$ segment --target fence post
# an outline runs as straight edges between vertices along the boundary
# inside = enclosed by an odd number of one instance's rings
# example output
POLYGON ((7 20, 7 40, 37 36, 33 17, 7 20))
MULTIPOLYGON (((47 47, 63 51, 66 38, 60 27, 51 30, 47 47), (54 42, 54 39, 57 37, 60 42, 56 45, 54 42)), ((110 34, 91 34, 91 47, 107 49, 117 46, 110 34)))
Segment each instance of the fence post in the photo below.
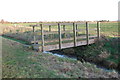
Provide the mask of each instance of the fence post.
POLYGON ((86 22, 86 33, 87 45, 89 45, 89 24, 90 23, 86 22))
POLYGON ((74 40, 74 47, 76 47, 76 27, 74 22, 73 24, 73 28, 74 40))
POLYGON ((62 45, 61 32, 61 27, 59 22, 58 24, 58 28, 59 40, 59 49, 62 49, 62 45))
MULTIPOLYGON (((76 30, 79 30, 78 29, 78 25, 76 23, 76 30)), ((78 36, 78 32, 76 31, 76 36, 78 36)))
MULTIPOLYGON (((65 26, 64 24, 63 27, 63 31, 66 31, 65 26)), ((64 39, 66 36, 64 32, 63 35, 64 39)))
POLYGON ((36 44, 35 32, 35 26, 33 24, 33 34, 34 44, 36 44))
POLYGON ((40 24, 41 29, 41 33, 42 43, 42 53, 44 50, 44 32, 42 24, 40 24))
POLYGON ((49 32, 51 32, 51 25, 49 25, 49 32))
POLYGON ((97 22, 97 36, 99 40, 100 38, 100 22, 97 22))
POLYGON ((63 27, 63 31, 66 31, 65 26, 64 24, 63 27))

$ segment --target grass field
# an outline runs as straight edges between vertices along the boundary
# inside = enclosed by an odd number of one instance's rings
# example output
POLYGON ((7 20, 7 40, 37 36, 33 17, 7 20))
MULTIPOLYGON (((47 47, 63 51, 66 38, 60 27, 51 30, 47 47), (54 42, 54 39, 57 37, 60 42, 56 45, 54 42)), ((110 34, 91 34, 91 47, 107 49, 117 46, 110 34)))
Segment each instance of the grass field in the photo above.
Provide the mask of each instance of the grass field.
POLYGON ((118 77, 118 73, 114 71, 115 70, 108 72, 110 71, 105 71, 96 67, 96 66, 92 64, 85 62, 87 63, 81 63, 80 61, 74 60, 67 58, 62 58, 55 56, 51 54, 45 54, 32 51, 24 48, 23 45, 15 41, 3 38, 2 39, 2 60, 2 77, 5 78, 101 78, 99 77, 103 78, 118 77))
MULTIPOLYGON (((27 26, 31 24, 31 23, 14 23, 16 24, 0 24, 0 29, 1 27, 5 35, 12 37, 10 38, 8 37, 2 38, 2 51, 3 61, 2 63, 3 73, 2 77, 5 78, 81 78, 95 78, 102 77, 107 78, 114 77, 118 77, 118 73, 113 70, 112 72, 106 71, 98 68, 94 65, 87 62, 82 63, 79 61, 74 60, 67 58, 62 58, 55 56, 51 54, 45 54, 37 52, 35 52, 24 47, 23 46, 22 44, 28 44, 29 42, 29 41, 33 40, 32 28, 27 26)), ((105 52, 106 53, 111 55, 105 59, 111 61, 112 61, 118 64, 120 60, 119 56, 116 58, 117 57, 116 54, 119 55, 120 53, 118 52, 118 48, 119 46, 116 40, 119 37, 118 32, 118 23, 116 22, 107 22, 103 23, 102 21, 101 26, 101 35, 103 35, 107 36, 105 41, 102 42, 98 45, 88 46, 86 50, 82 51, 78 48, 77 53, 82 55, 82 53, 86 55, 90 55, 94 56, 105 52)), ((92 23, 91 22, 90 27, 94 27, 97 25, 92 23)), ((57 26, 53 26, 53 31, 55 31, 57 30, 57 26)), ((80 28, 82 29, 86 26, 82 24, 80 28)), ((67 30, 72 29, 72 26, 67 28, 67 30)), ((83 34, 86 32, 82 31, 84 32, 80 32, 79 34, 83 34)), ((45 30, 48 30, 48 26, 45 27, 45 30)), ((35 29, 39 31, 40 29, 40 28, 39 27, 35 29)), ((38 36, 37 35, 38 39, 40 38, 39 34, 38 36)), ((32 23, 34 24, 36 23, 32 23)))

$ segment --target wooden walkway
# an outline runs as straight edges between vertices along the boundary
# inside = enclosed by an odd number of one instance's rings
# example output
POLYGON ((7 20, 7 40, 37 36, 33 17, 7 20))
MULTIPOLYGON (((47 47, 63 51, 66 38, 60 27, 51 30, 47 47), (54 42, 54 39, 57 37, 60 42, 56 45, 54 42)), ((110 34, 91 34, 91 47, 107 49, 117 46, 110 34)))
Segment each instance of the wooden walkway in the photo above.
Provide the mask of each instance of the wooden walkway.
POLYGON ((33 29, 34 37, 33 35, 34 40, 30 42, 33 44, 33 48, 40 51, 48 51, 52 50, 61 49, 67 48, 80 46, 85 45, 93 44, 95 41, 95 40, 100 38, 100 22, 96 22, 96 28, 89 28, 89 22, 81 22, 77 23, 73 22, 74 23, 48 23, 33 25, 29 25, 33 27, 33 29), (51 34, 57 34, 57 37, 59 38, 51 39, 47 38, 47 40, 45 40, 45 36, 49 35, 51 34), (67 37, 63 38, 62 39, 62 35, 66 35, 64 34, 68 34, 72 35, 70 34, 74 35, 70 38, 67 37), (81 24, 85 24, 85 29, 78 29, 78 25, 83 25, 81 24), (96 31, 96 35, 91 36, 90 33, 90 31, 96 31), (36 40, 36 36, 39 32, 40 36, 41 39, 40 40, 36 40), (78 36, 78 33, 83 31, 84 31, 85 31, 86 34, 78 36), (35 27, 40 27, 40 31, 38 32, 35 31, 35 27), (56 26, 57 28, 57 30, 53 31, 52 30, 52 26, 56 26), (66 27, 70 27, 68 26, 72 26, 71 30, 66 30, 66 27), (45 30, 45 26, 49 26, 48 27, 49 30, 47 31, 45 30), (79 40, 80 39, 82 40, 79 40), (47 43, 49 44, 46 44, 47 43))

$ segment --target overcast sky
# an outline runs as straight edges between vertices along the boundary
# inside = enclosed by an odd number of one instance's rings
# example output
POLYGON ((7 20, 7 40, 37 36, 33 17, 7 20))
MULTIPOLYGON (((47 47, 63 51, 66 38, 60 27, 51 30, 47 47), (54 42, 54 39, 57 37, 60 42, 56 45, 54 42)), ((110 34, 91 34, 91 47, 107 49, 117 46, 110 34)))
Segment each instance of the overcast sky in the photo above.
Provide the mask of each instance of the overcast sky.
POLYGON ((41 21, 75 21, 80 20, 109 20, 113 21, 114 20, 118 20, 118 3, 120 0, 0 0, 0 19, 3 19, 7 21, 41 21))

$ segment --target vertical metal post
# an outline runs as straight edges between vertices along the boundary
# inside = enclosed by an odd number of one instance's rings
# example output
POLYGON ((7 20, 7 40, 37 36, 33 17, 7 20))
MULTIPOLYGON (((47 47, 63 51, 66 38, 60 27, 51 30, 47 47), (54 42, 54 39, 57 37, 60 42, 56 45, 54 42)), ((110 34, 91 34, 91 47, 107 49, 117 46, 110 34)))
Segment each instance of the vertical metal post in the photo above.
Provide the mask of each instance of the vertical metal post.
POLYGON ((100 22, 97 22, 97 36, 99 40, 100 38, 100 22))
POLYGON ((62 45, 61 32, 61 27, 59 22, 58 24, 58 28, 59 40, 59 49, 62 49, 62 45))
POLYGON ((86 33, 87 45, 89 45, 89 24, 90 23, 86 22, 86 33))
POLYGON ((44 32, 42 24, 40 24, 41 29, 41 33, 42 43, 42 53, 44 50, 44 32))
POLYGON ((73 28, 74 40, 74 47, 76 47, 76 27, 74 22, 73 24, 73 28))

